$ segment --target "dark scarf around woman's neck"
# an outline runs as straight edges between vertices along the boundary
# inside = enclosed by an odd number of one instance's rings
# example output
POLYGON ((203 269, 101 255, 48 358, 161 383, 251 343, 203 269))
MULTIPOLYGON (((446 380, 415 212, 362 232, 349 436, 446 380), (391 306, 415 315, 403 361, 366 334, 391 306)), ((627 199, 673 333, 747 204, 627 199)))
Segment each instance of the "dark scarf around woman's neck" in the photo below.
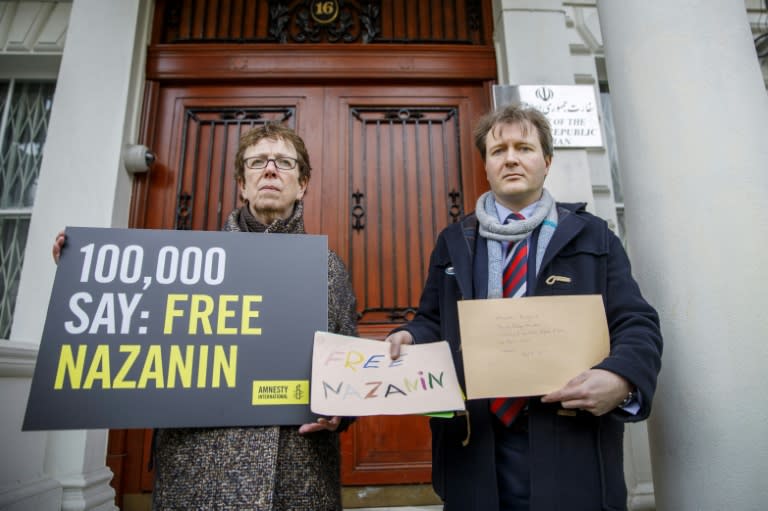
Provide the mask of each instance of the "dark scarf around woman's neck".
POLYGON ((243 206, 233 211, 228 217, 222 230, 229 231, 280 233, 301 234, 305 233, 303 218, 303 201, 296 201, 292 215, 286 219, 277 219, 268 225, 259 222, 253 215, 250 209, 248 202, 246 201, 243 206))

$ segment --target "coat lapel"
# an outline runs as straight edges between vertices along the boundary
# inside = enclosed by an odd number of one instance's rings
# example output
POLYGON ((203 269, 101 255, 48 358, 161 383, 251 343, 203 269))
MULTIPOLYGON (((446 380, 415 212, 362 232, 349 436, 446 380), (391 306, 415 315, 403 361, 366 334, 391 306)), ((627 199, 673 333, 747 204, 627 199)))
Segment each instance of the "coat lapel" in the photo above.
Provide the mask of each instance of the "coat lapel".
POLYGON ((546 268, 558 252, 564 247, 583 229, 586 224, 585 220, 576 215, 570 210, 558 205, 558 225, 548 245, 541 263, 541 269, 546 268))
POLYGON ((448 249, 449 257, 459 288, 464 299, 470 299, 474 297, 472 281, 473 279, 473 265, 475 245, 477 237, 477 220, 474 214, 463 218, 459 225, 446 231, 446 242, 448 249))
MULTIPOLYGON (((475 288, 473 284, 475 251, 477 246, 478 228, 478 222, 475 214, 470 214, 459 223, 446 231, 446 239, 450 261, 463 299, 475 299, 475 288)), ((558 205, 558 226, 548 246, 543 258, 541 268, 545 268, 559 251, 569 243, 586 225, 586 221, 573 213, 571 209, 558 205)))

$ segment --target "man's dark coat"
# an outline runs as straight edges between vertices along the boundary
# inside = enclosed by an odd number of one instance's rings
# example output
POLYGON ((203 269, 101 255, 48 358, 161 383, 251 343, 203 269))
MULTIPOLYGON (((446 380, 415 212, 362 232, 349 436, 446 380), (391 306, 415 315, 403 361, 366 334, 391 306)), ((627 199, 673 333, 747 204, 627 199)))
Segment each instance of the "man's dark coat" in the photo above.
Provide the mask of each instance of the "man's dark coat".
MULTIPOLYGON (((532 295, 559 295, 602 294, 610 335, 610 356, 595 367, 618 373, 636 386, 641 397, 641 407, 637 416, 618 410, 598 418, 584 411, 570 416, 557 404, 543 404, 536 398, 529 400, 529 430, 531 473, 531 511, 625 510, 627 495, 623 472, 623 442, 624 422, 644 420, 649 415, 661 361, 662 342, 657 313, 643 298, 630 270, 630 264, 621 243, 602 220, 586 212, 583 205, 558 204, 558 225, 545 253, 532 295), (551 275, 565 278, 547 280, 551 275)), ((462 299, 485 298, 487 293, 487 242, 478 236, 476 216, 470 215, 441 233, 431 256, 429 272, 417 315, 404 329, 410 332, 417 343, 446 339, 450 344, 460 382, 464 387, 464 371, 461 353, 457 301, 462 299)), ((488 400, 467 401, 467 415, 448 419, 431 419, 433 450, 433 486, 444 501, 446 511, 490 511, 499 509, 494 452, 494 437, 488 400)))

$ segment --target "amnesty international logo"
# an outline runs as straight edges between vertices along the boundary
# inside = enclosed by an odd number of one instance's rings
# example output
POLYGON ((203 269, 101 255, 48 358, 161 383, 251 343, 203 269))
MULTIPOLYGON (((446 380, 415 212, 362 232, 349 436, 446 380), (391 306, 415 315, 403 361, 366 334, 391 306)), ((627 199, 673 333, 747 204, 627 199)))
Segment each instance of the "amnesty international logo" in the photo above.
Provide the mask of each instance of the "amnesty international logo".
POLYGON ((296 384, 294 387, 294 395, 295 399, 301 401, 304 396, 306 396, 306 392, 303 391, 300 384, 296 384))
POLYGON ((261 380, 253 380, 252 399, 252 406, 267 405, 294 405, 309 404, 309 380, 279 380, 275 381, 261 380))

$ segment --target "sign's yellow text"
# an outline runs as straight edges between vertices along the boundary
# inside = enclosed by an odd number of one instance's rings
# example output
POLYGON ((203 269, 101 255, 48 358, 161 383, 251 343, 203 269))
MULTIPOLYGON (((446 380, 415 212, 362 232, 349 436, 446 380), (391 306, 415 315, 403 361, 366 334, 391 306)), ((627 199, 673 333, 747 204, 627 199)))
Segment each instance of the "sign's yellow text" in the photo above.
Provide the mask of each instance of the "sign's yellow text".
POLYGON ((59 354, 54 389, 90 389, 96 386, 102 389, 189 388, 220 388, 223 383, 226 387, 235 388, 236 380, 238 346, 209 345, 179 345, 99 344, 94 346, 62 344, 59 354))

